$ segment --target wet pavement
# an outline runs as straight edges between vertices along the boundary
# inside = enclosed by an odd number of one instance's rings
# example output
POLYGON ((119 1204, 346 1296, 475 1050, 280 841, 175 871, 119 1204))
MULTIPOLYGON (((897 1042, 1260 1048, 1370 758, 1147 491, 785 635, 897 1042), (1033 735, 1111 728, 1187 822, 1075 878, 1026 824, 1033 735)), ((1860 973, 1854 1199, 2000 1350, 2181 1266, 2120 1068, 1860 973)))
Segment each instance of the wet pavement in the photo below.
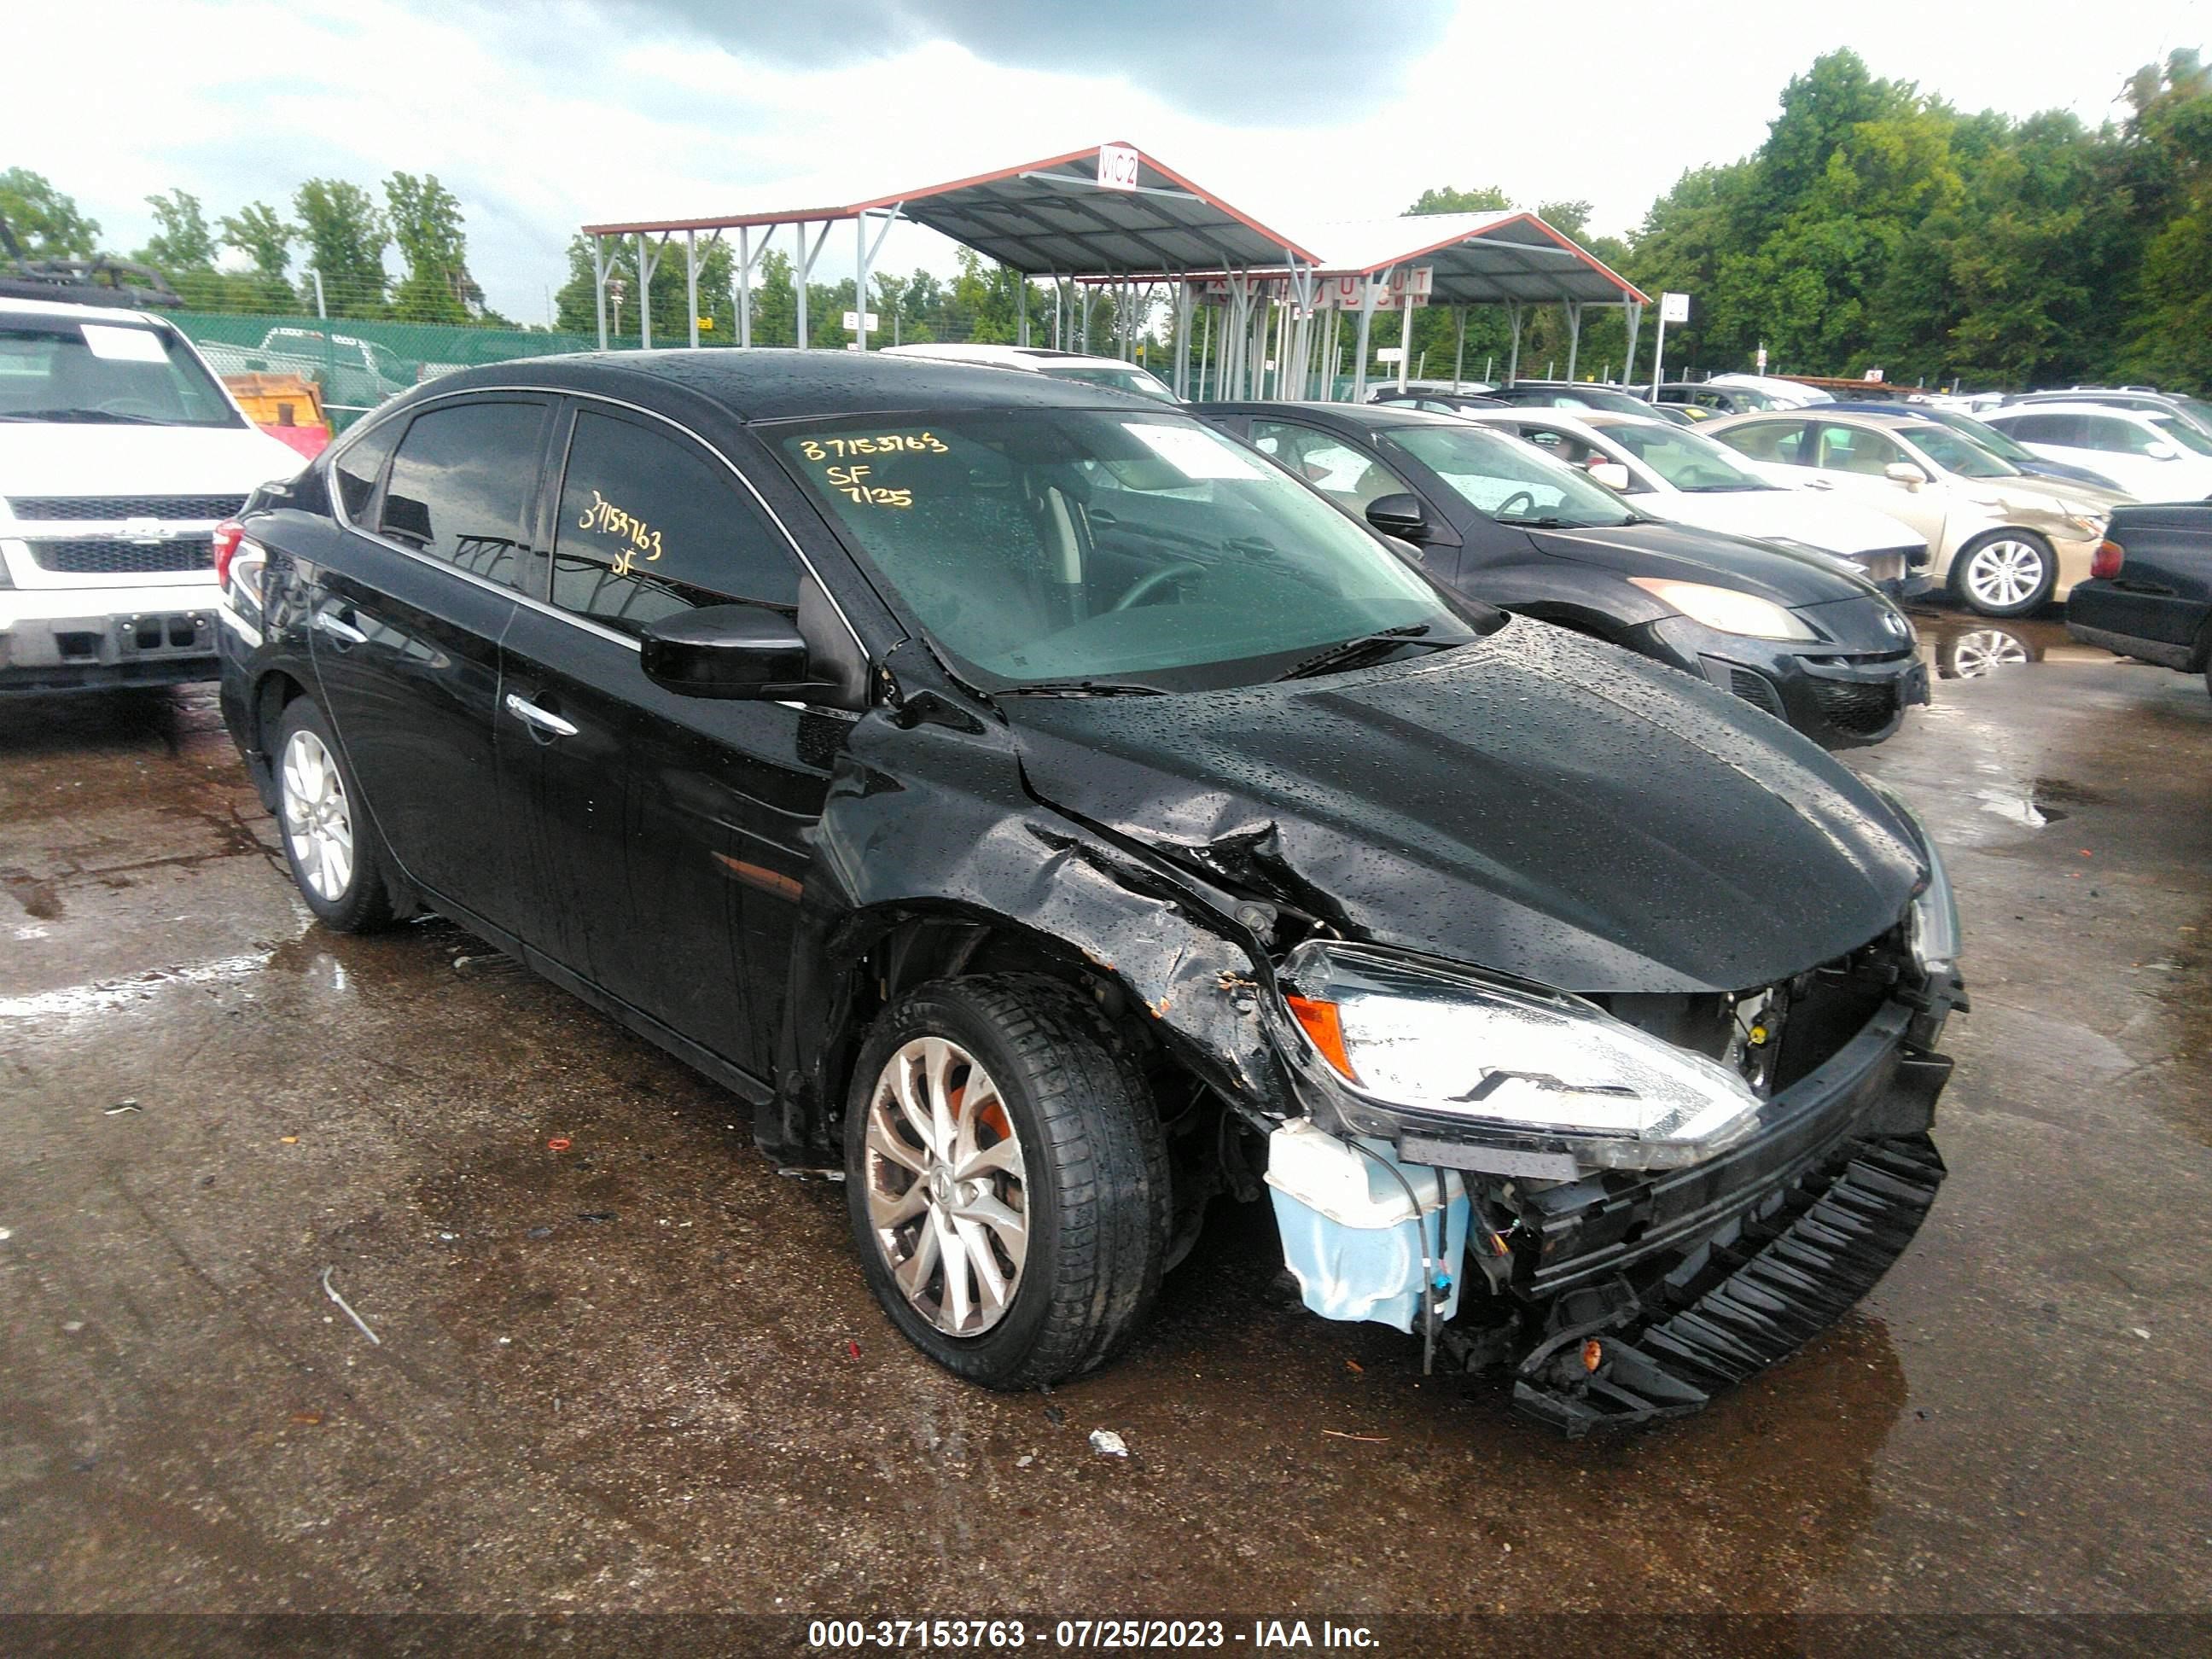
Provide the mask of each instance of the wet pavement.
POLYGON ((2054 623, 1993 626, 1935 613, 1922 619, 1937 700, 1888 745, 1850 759, 1914 799, 1947 848, 1964 914, 1974 1012, 1951 1028, 1958 1067, 1936 1132, 1954 1173, 1916 1247, 1840 1327, 1697 1419, 1628 1437, 1568 1444, 1510 1416, 1499 1389, 1419 1376, 1418 1345, 1384 1328, 1319 1322, 1282 1298, 1266 1211, 1224 1206, 1126 1360, 1051 1396, 988 1395, 931 1368, 878 1316, 851 1255, 838 1188, 780 1176, 752 1152, 736 1103, 672 1060, 441 922, 356 940, 311 927, 216 714, 212 690, 0 708, 0 1608, 72 1610, 741 1610, 763 1612, 2010 1611, 2204 1610, 2212 1587, 2212 705, 2202 681, 2073 646, 2054 623), (1126 1462, 1091 1452, 1094 1428, 1125 1437, 1126 1462))

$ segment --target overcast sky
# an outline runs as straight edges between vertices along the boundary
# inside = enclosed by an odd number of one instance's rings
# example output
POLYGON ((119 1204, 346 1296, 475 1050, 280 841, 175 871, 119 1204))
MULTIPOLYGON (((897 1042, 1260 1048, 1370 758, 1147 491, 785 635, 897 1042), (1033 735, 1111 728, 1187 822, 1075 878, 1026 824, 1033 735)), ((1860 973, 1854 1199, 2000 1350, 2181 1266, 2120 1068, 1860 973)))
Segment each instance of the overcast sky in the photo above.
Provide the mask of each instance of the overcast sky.
MULTIPOLYGON (((15 9, 8 27, 13 63, 0 163, 43 172, 102 224, 106 245, 128 252, 151 230, 144 195, 182 185, 218 215, 255 198, 284 204, 301 178, 332 174, 374 186, 392 170, 435 173, 465 204, 473 270, 497 309, 543 323, 569 234, 586 221, 808 206, 893 191, 1116 138, 1133 143, 1282 232, 1401 210, 1427 185, 1500 185, 1519 202, 1588 198, 1599 231, 1626 232, 1685 169, 1741 156, 1761 142, 1784 82, 1827 49, 1854 47, 1880 75, 1913 80, 1966 109, 2069 107, 2093 123, 2108 116, 2126 75, 2178 46, 2212 47, 2212 4, 2191 0, 1863 0, 1835 9, 1733 0, 1534 6, 1403 0, 1348 10, 1305 0, 582 0, 503 6, 460 1, 83 0, 15 9)), ((945 244, 902 226, 878 266, 950 268, 945 244)), ((836 245, 816 275, 844 275, 849 258, 836 245)))

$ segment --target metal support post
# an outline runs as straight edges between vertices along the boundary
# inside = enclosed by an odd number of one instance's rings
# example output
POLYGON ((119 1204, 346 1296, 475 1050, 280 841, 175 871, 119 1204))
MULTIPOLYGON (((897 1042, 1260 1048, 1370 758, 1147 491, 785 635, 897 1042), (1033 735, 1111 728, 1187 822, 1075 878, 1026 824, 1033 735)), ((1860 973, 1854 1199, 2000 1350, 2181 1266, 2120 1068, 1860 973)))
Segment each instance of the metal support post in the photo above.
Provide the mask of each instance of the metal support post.
POLYGON ((1374 277, 1370 274, 1363 279, 1361 301, 1357 331, 1354 372, 1351 401, 1357 404, 1365 401, 1372 319, 1377 295, 1374 277))
POLYGON ((1644 306, 1635 301, 1623 301, 1626 322, 1626 349, 1620 383, 1625 386, 1633 375, 1636 349, 1644 306))
POLYGON ((666 238, 666 233, 648 257, 645 233, 638 232, 639 313, 641 321, 641 348, 651 349, 651 285, 666 238))
POLYGON ((1029 347, 1030 340, 1027 301, 1029 285, 1027 273, 1017 273, 1018 280, 1018 343, 1024 348, 1029 347))
POLYGON ((1410 368, 1411 345, 1413 306, 1413 281, 1412 267, 1406 267, 1406 282, 1400 300, 1402 315, 1400 358, 1398 365, 1397 388, 1401 393, 1407 390, 1410 368))
POLYGON ((1510 349, 1507 380, 1509 386, 1517 382, 1517 368, 1522 324, 1522 307, 1516 303, 1507 307, 1510 332, 1510 349))
POLYGON ((686 283, 689 345, 696 349, 699 343, 697 276, 698 272, 695 230, 686 229, 685 236, 686 283))
POLYGON ((1466 310, 1464 307, 1454 307, 1455 349, 1454 375, 1454 391, 1459 391, 1463 381, 1466 310))
POLYGON ((1570 301, 1564 303, 1569 330, 1569 347, 1567 378, 1571 382, 1576 378, 1578 356, 1579 337, 1583 307, 1579 303, 1570 301))
POLYGON ((593 235, 591 240, 593 267, 599 349, 604 351, 608 349, 607 284, 609 274, 609 265, 603 237, 593 235))

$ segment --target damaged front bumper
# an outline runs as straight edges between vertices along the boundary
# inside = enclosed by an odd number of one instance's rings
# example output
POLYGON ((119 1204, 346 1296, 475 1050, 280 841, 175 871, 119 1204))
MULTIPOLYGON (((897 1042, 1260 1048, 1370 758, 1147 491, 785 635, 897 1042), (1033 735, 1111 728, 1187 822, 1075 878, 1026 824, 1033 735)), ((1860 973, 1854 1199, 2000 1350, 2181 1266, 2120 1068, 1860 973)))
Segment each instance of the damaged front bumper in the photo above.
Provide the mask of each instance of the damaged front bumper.
POLYGON ((1437 1334, 1441 1358, 1467 1371, 1509 1370, 1516 1408, 1571 1435, 1679 1416, 1701 1407, 1714 1392, 1790 1354, 1863 1297, 1911 1243, 1945 1174, 1929 1133, 1952 1062, 1934 1049, 1949 1012, 1966 1004, 1957 975, 1947 969, 1923 988, 1884 999, 1846 1042, 1764 1104, 1755 1132, 1693 1164, 1649 1171, 1590 1170, 1568 1182, 1516 1177, 1497 1170, 1494 1153, 1437 1139, 1433 1124, 1410 1126, 1395 1142, 1403 1165, 1459 1169, 1475 1210, 1463 1272, 1470 1292, 1486 1278, 1490 1296, 1461 1295, 1457 1317, 1437 1334))

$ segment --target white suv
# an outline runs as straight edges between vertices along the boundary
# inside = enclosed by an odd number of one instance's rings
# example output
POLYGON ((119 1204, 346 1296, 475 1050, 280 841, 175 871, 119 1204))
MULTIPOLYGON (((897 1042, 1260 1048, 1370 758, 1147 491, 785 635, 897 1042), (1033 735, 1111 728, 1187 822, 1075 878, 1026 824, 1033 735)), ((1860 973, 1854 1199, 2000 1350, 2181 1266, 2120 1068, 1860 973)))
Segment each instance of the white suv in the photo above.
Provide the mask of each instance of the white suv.
POLYGON ((173 684, 216 677, 216 532, 258 483, 298 471, 300 454, 252 425, 179 331, 155 315, 105 307, 0 298, 0 693, 173 684))

